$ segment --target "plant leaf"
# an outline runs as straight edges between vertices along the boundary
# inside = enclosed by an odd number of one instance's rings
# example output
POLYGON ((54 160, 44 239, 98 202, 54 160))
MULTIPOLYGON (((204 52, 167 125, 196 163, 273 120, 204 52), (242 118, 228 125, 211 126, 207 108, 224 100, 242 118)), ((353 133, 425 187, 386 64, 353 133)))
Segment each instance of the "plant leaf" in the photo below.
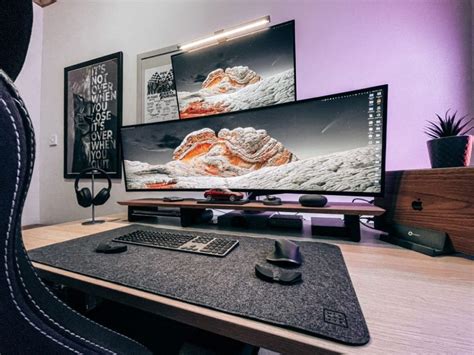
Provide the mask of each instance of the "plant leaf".
POLYGON ((427 127, 425 132, 430 135, 434 137, 435 138, 439 138, 443 136, 442 133, 443 132, 440 132, 438 127, 435 126, 434 128, 432 127, 427 127))
MULTIPOLYGON (((460 131, 459 135, 464 135, 470 131, 474 128, 474 126, 471 126, 467 128, 466 127, 471 124, 470 123, 474 121, 474 120, 472 117, 470 120, 466 122, 460 127, 460 131)), ((463 118, 466 117, 465 115, 463 118)))
POLYGON ((424 133, 430 137, 437 138, 452 136, 464 135, 474 129, 474 126, 469 126, 474 120, 472 117, 469 121, 465 122, 464 121, 467 115, 458 118, 458 111, 456 111, 452 114, 450 114, 451 107, 445 113, 443 119, 439 114, 435 113, 437 120, 436 122, 428 121, 428 123, 425 127, 424 133))
POLYGON ((434 139, 440 138, 439 137, 433 134, 426 131, 424 133, 428 135, 430 137, 434 139))

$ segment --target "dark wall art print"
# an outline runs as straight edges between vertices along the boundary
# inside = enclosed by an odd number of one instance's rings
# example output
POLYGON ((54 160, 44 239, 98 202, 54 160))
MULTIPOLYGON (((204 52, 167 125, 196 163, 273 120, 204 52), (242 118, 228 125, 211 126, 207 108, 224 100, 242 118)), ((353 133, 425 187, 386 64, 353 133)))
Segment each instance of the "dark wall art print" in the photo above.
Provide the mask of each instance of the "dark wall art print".
POLYGON ((121 171, 119 137, 119 129, 122 123, 122 51, 68 67, 64 69, 64 122, 65 126, 64 139, 64 178, 74 178, 83 170, 90 167, 95 167, 103 169, 113 178, 121 178, 121 171))

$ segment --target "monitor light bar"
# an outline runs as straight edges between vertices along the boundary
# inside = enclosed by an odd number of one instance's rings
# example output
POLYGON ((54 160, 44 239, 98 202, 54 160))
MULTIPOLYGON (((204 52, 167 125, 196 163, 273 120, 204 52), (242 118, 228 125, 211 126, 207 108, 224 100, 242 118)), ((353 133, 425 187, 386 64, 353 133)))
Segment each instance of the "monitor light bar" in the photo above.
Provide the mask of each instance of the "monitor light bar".
POLYGON ((245 33, 262 27, 270 22, 270 16, 265 16, 265 17, 254 20, 243 24, 231 29, 225 30, 217 31, 214 35, 179 46, 179 49, 185 51, 190 49, 194 49, 203 46, 208 45, 214 42, 244 34, 245 33))

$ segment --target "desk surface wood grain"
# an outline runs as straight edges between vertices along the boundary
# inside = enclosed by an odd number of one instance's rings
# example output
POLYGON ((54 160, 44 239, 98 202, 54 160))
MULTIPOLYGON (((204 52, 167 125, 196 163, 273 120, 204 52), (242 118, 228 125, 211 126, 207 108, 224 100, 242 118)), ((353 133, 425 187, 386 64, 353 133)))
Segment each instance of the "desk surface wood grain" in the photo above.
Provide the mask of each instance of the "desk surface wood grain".
MULTIPOLYGON (((348 346, 279 327, 209 309, 70 272, 38 263, 33 263, 42 277, 71 286, 92 294, 126 304, 210 331, 285 354, 328 353, 474 353, 474 264, 471 260, 453 256, 433 258, 411 251, 380 243, 344 243, 338 243, 342 251, 370 331, 371 339, 367 345, 359 347, 348 346)), ((108 223, 91 226, 83 226, 77 222, 42 227, 23 231, 23 237, 27 249, 32 249, 120 227, 127 223, 122 216, 111 216, 108 223)))

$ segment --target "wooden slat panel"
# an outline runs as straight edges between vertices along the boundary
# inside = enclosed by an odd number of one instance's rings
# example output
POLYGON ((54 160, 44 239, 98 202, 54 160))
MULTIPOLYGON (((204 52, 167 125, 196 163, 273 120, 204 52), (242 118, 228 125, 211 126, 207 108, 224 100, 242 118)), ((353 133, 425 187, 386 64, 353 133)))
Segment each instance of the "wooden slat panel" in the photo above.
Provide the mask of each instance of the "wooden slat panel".
POLYGON ((386 179, 386 197, 382 199, 376 199, 376 204, 385 207, 387 212, 382 219, 388 223, 394 222, 410 226, 436 230, 448 233, 456 250, 462 252, 473 255, 474 251, 474 168, 468 167, 464 168, 456 168, 434 169, 388 172, 386 179), (418 199, 422 202, 423 209, 418 211, 412 208, 412 202, 418 199))

